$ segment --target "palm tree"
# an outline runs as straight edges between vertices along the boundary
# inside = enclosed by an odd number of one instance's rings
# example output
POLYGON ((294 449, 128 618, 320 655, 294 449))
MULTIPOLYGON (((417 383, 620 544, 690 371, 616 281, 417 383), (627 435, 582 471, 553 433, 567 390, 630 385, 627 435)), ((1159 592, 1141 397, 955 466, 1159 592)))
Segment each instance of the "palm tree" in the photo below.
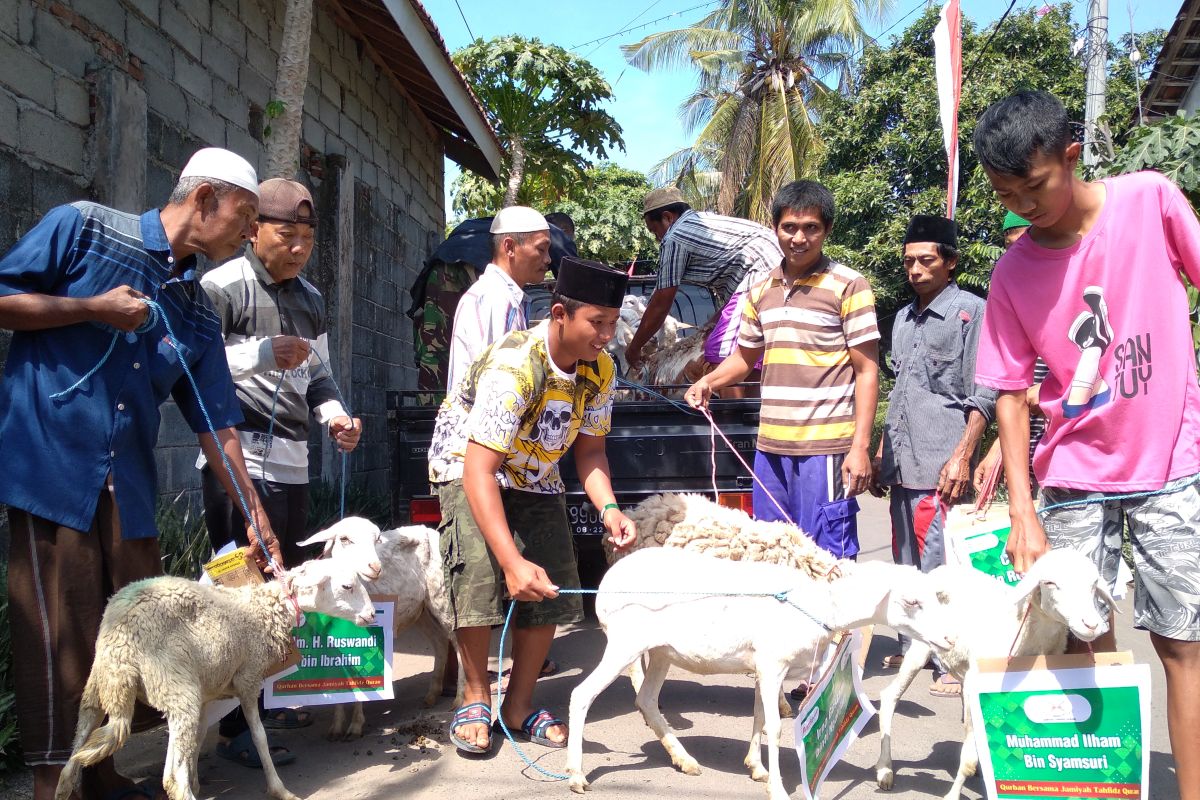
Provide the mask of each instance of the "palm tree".
POLYGON ((693 145, 668 156, 654 170, 655 177, 677 183, 703 204, 725 214, 736 214, 767 222, 771 196, 780 185, 811 173, 820 148, 814 125, 821 98, 831 91, 822 80, 836 70, 848 71, 851 55, 867 38, 862 19, 882 17, 892 6, 892 0, 724 0, 721 6, 688 28, 651 34, 639 42, 622 48, 630 64, 646 71, 692 65, 699 73, 699 87, 681 106, 681 117, 686 129, 697 134, 693 145))

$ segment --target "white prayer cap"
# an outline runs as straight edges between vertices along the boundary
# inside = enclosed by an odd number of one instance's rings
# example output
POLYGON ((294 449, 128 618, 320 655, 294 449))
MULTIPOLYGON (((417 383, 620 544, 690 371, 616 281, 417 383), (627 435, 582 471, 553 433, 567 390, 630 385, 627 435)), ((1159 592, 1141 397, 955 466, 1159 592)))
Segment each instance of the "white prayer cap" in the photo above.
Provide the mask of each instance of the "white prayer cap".
POLYGON ((198 150, 189 160, 182 170, 180 178, 196 177, 217 180, 243 188, 258 196, 259 183, 254 167, 244 158, 226 149, 209 147, 198 150))
POLYGON ((497 213, 490 226, 490 233, 495 234, 537 232, 535 231, 549 231, 549 225, 542 214, 529 207, 521 206, 509 206, 497 213))

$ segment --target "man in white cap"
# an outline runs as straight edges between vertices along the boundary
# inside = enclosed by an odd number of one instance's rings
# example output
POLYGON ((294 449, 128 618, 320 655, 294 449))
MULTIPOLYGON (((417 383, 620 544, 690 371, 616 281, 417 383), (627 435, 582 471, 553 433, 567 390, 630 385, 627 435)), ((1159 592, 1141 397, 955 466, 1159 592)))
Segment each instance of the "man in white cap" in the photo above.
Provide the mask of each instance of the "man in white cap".
POLYGON ((524 297, 523 287, 542 280, 551 261, 549 224, 539 212, 526 206, 511 206, 501 210, 494 218, 490 227, 492 238, 492 259, 479 279, 461 297, 454 315, 446 390, 452 392, 473 362, 486 347, 510 331, 527 329, 522 305, 524 297))
MULTIPOLYGON (((240 489, 275 560, 279 549, 245 467, 234 426, 243 421, 224 354, 220 325, 197 282, 195 255, 218 261, 231 257, 251 234, 258 213, 257 180, 252 165, 229 151, 209 147, 194 154, 165 207, 137 216, 83 201, 54 208, 0 259, 0 326, 14 331, 0 398, 0 460, 6 467, 0 498, 8 507, 11 535, 8 580, 12 639, 23 643, 23 656, 14 662, 17 713, 25 759, 34 769, 34 800, 50 800, 71 750, 80 699, 91 665, 101 618, 109 596, 128 583, 162 573, 155 518, 156 466, 154 455, 162 403, 172 396, 228 492, 240 489), (233 478, 221 463, 221 449, 233 465, 233 478), (153 300, 162 312, 151 314, 144 300, 153 300), (220 446, 211 437, 205 412, 216 430, 220 446), (185 361, 195 382, 183 372, 185 361)), ((84 771, 82 799, 147 795, 117 773, 110 757, 84 771)), ((156 715, 136 718, 135 730, 158 722, 156 715)))

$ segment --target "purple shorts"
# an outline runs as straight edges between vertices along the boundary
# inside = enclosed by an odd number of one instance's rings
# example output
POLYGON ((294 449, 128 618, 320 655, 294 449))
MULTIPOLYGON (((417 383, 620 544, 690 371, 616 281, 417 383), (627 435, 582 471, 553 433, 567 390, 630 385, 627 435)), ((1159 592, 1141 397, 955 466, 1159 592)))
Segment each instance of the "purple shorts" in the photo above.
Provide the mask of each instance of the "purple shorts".
MULTIPOLYGON (((742 313, 746 295, 746 291, 738 291, 733 294, 722 309, 715 325, 705 342, 704 356, 707 363, 718 364, 737 350, 742 313)), ((762 368, 762 359, 760 358, 756 368, 762 368)))
POLYGON ((756 451, 753 471, 765 487, 766 491, 756 482, 752 493, 753 511, 756 519, 767 521, 787 521, 772 498, 787 512, 787 516, 821 547, 837 557, 853 559, 859 551, 857 524, 858 501, 854 497, 844 498, 841 471, 845 454, 802 456, 786 456, 756 451))

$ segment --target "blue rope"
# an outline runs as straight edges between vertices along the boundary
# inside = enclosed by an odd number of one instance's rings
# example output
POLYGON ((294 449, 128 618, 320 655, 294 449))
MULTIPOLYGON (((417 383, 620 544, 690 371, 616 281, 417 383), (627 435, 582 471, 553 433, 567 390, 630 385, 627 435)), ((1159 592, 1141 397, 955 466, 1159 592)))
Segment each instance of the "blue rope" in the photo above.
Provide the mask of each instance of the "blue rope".
MULTIPOLYGON (((1041 517, 1055 509, 1105 503, 1112 501, 1121 501, 1131 499, 1142 499, 1176 492, 1191 483, 1180 486, 1166 487, 1156 490, 1082 498, 1055 503, 1038 509, 1036 513, 1041 517)), ((1200 480, 1200 475, 1192 481, 1200 480)))
MULTIPOLYGON (((58 400, 79 389, 101 369, 111 355, 121 335, 120 331, 114 331, 107 350, 100 359, 90 370, 67 389, 49 395, 50 400, 58 400)), ((124 335, 127 342, 131 343, 135 342, 138 335, 146 333, 155 327, 160 316, 159 309, 154 305, 147 304, 149 309, 146 319, 133 331, 126 332, 124 335)))
POLYGON ((282 567, 272 555, 267 547, 260 530, 249 511, 249 507, 241 487, 237 480, 230 461, 222 447, 213 422, 207 408, 202 399, 201 393, 180 346, 177 342, 169 318, 158 303, 149 299, 142 299, 145 304, 160 315, 167 332, 166 342, 175 350, 185 374, 192 388, 209 430, 227 472, 236 491, 244 518, 248 522, 273 573, 277 576, 282 575, 282 567))
MULTIPOLYGON (((340 505, 339 519, 345 519, 345 507, 348 482, 348 452, 339 448, 341 455, 340 505)), ((354 416, 337 382, 333 379, 332 370, 315 347, 312 352, 317 356, 318 360, 329 374, 339 401, 353 425, 354 416)))
MULTIPOLYGON (((618 594, 692 595, 706 597, 769 597, 795 608, 828 632, 832 632, 832 628, 813 615, 790 598, 791 588, 777 592, 740 592, 708 591, 646 590, 610 591, 609 593, 618 594)), ((515 740, 503 718, 502 705, 504 693, 502 680, 498 676, 495 702, 496 718, 506 739, 523 762, 529 767, 548 778, 558 781, 569 779, 568 775, 551 771, 539 765, 528 756, 515 740)), ((502 665, 504 649, 514 610, 517 604, 515 600, 509 603, 499 640, 498 667, 502 665)), ((558 594, 598 594, 598 589, 564 589, 558 589, 558 594)))
POLYGON ((688 414, 701 416, 700 412, 685 404, 664 395, 649 387, 623 377, 617 377, 618 384, 627 388, 646 393, 666 402, 678 409, 688 414))

